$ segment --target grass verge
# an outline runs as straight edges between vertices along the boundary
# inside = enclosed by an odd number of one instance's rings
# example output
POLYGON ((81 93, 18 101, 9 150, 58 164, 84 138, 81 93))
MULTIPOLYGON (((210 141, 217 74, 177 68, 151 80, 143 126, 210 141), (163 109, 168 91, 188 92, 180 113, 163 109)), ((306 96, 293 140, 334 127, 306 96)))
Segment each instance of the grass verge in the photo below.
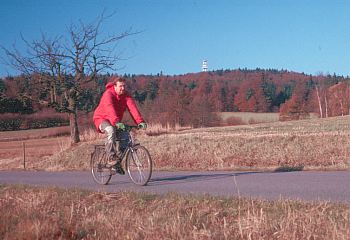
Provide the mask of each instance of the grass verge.
POLYGON ((66 190, 54 188, 40 188, 21 186, 10 186, 0 185, 0 239, 7 239, 347 239, 350 235, 350 205, 325 202, 314 202, 308 203, 286 200, 270 201, 239 198, 223 198, 204 196, 199 197, 170 194, 158 196, 149 194, 125 192, 109 194, 101 192, 97 193, 75 189, 71 190, 66 190))
MULTIPOLYGON (((313 119, 297 121, 268 123, 240 126, 204 128, 186 130, 182 129, 171 129, 156 127, 151 128, 145 133, 141 131, 137 132, 137 139, 150 150, 153 160, 155 169, 176 170, 263 170, 261 169, 284 171, 307 170, 350 170, 350 116, 323 119, 313 119)), ((103 143, 103 136, 92 129, 83 133, 83 142, 67 149, 63 149, 53 156, 29 161, 28 168, 52 170, 71 170, 75 169, 84 170, 89 169, 90 155, 93 150, 93 145, 103 143)), ((12 150, 19 154, 17 159, 21 159, 21 148, 12 148, 9 143, 0 146, 0 156, 7 156, 12 150)), ((21 168, 21 160, 16 161, 0 161, 0 168, 5 169, 21 168)), ((39 147, 34 149, 39 153, 39 147)), ((51 148, 46 146, 45 151, 51 148)))

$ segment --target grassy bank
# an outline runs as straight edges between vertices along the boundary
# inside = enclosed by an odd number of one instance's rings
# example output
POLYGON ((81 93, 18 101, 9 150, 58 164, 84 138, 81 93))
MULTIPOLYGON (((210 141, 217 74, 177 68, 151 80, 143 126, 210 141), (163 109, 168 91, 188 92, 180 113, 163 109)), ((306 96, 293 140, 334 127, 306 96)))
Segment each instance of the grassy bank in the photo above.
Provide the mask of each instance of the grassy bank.
POLYGON ((350 204, 338 204, 323 202, 306 203, 295 201, 280 200, 271 202, 251 199, 183 196, 171 194, 160 196, 128 192, 109 194, 75 190, 66 190, 50 188, 38 188, 18 186, 0 186, 0 239, 154 239, 348 239, 350 232, 350 204))
POLYGON ((269 123, 252 125, 196 129, 155 136, 140 136, 141 141, 149 148, 154 158, 156 167, 167 169, 204 169, 214 170, 252 168, 267 169, 283 168, 310 169, 350 169, 350 116, 325 119, 314 119, 299 121, 269 123))
MULTIPOLYGON (((267 123, 248 125, 184 130, 180 129, 173 131, 168 129, 154 128, 148 130, 147 134, 141 131, 136 134, 139 141, 149 149, 153 157, 156 169, 201 170, 258 169, 329 169, 333 170, 340 169, 350 169, 350 116, 324 119, 312 119, 299 121, 267 123)), ((37 159, 27 164, 29 168, 53 170, 78 169, 89 169, 89 160, 94 144, 103 143, 103 139, 98 138, 95 131, 85 133, 84 141, 76 146, 66 149, 62 149, 54 156, 37 159)), ((21 167, 20 159, 15 163, 5 165, 0 163, 0 168, 4 169, 21 167)), ((3 151, 8 152, 5 148, 3 151)))
POLYGON ((145 138, 142 140, 150 149, 157 162, 157 167, 189 169, 232 169, 245 167, 266 168, 289 167, 331 169, 350 169, 350 116, 326 119, 315 119, 299 121, 269 123, 244 126, 223 127, 217 128, 196 129, 175 134, 162 135, 157 137, 145 138))

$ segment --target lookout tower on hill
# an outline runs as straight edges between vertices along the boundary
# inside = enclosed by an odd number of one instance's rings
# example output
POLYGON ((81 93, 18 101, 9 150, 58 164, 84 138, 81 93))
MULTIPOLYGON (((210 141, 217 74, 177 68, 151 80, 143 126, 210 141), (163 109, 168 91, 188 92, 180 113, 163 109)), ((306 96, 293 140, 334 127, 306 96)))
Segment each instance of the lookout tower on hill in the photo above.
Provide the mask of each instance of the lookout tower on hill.
POLYGON ((208 70, 208 61, 207 60, 203 60, 202 65, 202 72, 207 72, 208 70))

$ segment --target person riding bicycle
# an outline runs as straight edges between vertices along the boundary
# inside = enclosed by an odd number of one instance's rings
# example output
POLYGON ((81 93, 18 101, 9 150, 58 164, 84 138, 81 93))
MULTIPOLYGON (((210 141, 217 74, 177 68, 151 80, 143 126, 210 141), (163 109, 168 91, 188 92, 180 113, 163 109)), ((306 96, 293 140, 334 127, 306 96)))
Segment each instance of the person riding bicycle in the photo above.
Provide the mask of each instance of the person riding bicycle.
POLYGON ((128 136, 126 126, 121 122, 126 109, 128 110, 132 118, 139 128, 146 129, 147 125, 137 108, 136 104, 130 95, 126 92, 125 79, 117 76, 112 76, 109 83, 106 84, 106 89, 101 98, 99 104, 95 110, 93 116, 93 121, 97 131, 106 135, 105 147, 108 160, 108 164, 114 170, 120 174, 124 175, 125 173, 121 165, 121 153, 126 149, 128 142, 128 136), (115 142, 116 138, 124 140, 118 142, 120 146, 115 146, 115 142))

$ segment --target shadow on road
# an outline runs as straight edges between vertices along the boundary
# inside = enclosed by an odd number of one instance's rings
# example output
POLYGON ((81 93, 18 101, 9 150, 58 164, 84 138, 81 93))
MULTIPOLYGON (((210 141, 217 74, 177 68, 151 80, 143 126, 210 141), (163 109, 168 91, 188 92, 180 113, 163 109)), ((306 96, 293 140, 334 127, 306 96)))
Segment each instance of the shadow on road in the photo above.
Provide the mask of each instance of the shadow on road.
POLYGON ((191 174, 189 175, 185 174, 172 176, 165 176, 152 178, 149 183, 149 185, 162 185, 175 184, 179 184, 179 182, 184 182, 184 183, 200 181, 207 181, 226 178, 231 177, 239 176, 240 175, 253 174, 264 173, 262 172, 241 172, 237 173, 218 173, 198 174, 191 174))
POLYGON ((303 165, 298 165, 300 166, 282 166, 275 169, 274 172, 288 172, 299 171, 303 171, 304 167, 303 165))

